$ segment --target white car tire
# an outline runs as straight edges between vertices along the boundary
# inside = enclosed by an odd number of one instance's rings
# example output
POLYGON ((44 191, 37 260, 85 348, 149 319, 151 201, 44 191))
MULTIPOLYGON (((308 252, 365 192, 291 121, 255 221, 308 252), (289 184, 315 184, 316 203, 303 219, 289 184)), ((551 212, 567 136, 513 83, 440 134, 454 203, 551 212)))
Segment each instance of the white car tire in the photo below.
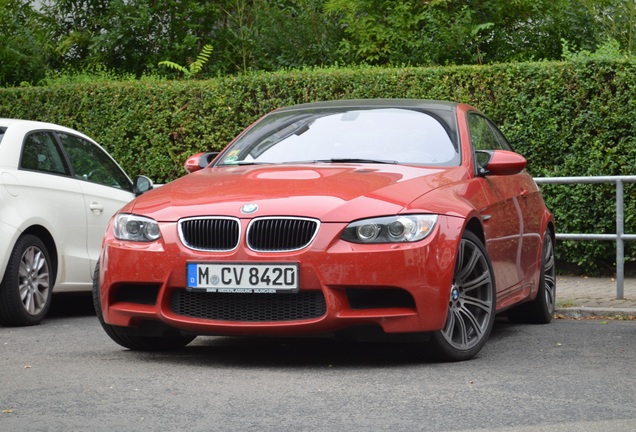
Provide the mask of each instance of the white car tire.
POLYGON ((3 279, 0 285, 0 324, 7 326, 27 326, 40 324, 50 308, 52 297, 52 291, 55 281, 55 272, 46 245, 37 237, 29 233, 19 238, 11 253, 3 279))

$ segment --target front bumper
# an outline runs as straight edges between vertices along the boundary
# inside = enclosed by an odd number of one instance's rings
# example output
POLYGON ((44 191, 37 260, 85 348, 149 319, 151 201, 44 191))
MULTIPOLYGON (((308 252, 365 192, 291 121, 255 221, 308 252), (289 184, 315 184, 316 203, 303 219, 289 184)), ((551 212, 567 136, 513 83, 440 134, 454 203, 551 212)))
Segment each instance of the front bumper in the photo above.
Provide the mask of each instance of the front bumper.
POLYGON ((445 323, 457 247, 461 234, 463 219, 441 216, 433 233, 420 242, 412 243, 364 245, 340 241, 340 234, 347 224, 323 223, 316 238, 308 248, 290 253, 262 253, 251 251, 243 243, 235 251, 216 253, 195 251, 187 248, 180 242, 176 223, 160 223, 162 240, 152 243, 123 242, 113 238, 108 230, 100 260, 100 295, 104 322, 114 326, 140 328, 151 322, 199 335, 255 335, 292 336, 330 333, 356 326, 377 326, 387 333, 408 333, 440 330, 445 323), (186 265, 187 261, 242 262, 299 262, 300 292, 295 294, 243 294, 190 292, 186 290, 186 265))

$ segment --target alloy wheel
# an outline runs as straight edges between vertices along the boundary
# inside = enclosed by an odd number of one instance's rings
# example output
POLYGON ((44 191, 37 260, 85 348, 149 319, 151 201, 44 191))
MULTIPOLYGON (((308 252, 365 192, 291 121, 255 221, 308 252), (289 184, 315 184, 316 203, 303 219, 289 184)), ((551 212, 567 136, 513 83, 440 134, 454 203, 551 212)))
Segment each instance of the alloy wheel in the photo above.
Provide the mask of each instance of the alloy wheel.
POLYGON ((24 252, 21 258, 18 275, 19 279, 19 292, 22 303, 26 312, 31 315, 37 315, 46 307, 47 301, 50 294, 50 276, 49 267, 44 252, 35 246, 30 246, 24 252))
POLYGON ((545 299, 547 308, 550 314, 554 312, 555 306, 556 284, 555 256, 552 244, 552 239, 550 235, 546 235, 545 237, 544 246, 543 277, 545 299))
POLYGON ((481 342, 484 338, 488 336, 491 317, 494 312, 494 300, 492 275, 488 263, 487 258, 480 248, 473 242, 465 238, 461 241, 454 279, 450 294, 448 315, 445 326, 441 332, 446 341, 457 350, 469 350, 481 342))

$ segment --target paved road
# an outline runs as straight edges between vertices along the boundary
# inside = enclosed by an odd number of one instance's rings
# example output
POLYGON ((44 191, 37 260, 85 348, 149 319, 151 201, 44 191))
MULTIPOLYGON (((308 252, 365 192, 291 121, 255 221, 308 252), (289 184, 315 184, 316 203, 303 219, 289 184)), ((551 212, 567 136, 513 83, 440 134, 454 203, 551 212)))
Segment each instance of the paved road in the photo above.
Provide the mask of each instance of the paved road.
POLYGON ((558 320, 547 326, 515 325, 499 321, 486 348, 473 361, 451 364, 420 363, 405 346, 341 343, 329 340, 260 340, 201 337, 180 353, 140 353, 127 351, 114 344, 99 327, 87 297, 55 302, 57 307, 43 325, 31 328, 0 328, 0 431, 21 431, 349 431, 633 431, 636 420, 636 321, 558 320))

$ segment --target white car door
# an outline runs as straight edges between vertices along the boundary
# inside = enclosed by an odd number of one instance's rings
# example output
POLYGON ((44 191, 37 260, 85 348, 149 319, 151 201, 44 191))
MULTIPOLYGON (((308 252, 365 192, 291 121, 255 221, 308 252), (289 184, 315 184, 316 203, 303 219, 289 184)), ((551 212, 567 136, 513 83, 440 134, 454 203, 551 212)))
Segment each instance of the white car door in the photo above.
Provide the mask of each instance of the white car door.
POLYGON ((112 216, 125 204, 134 198, 131 192, 111 187, 89 182, 81 182, 81 187, 84 193, 84 203, 87 210, 87 250, 91 263, 90 274, 91 278, 100 253, 102 240, 108 223, 112 216))
POLYGON ((86 248, 86 215, 83 192, 78 181, 71 176, 68 164, 56 141, 54 131, 37 131, 25 136, 20 167, 15 173, 20 186, 14 204, 8 208, 18 213, 29 226, 42 226, 52 234, 58 250, 59 266, 55 287, 65 290, 86 289, 89 280, 86 275, 89 264, 86 248))
POLYGON ((96 144, 81 137, 70 134, 58 133, 59 138, 69 158, 75 178, 78 180, 83 196, 86 219, 86 237, 85 250, 90 260, 90 264, 87 269, 91 278, 101 249, 102 239, 107 225, 111 217, 126 203, 134 198, 132 191, 132 183, 126 174, 106 152, 96 144))

